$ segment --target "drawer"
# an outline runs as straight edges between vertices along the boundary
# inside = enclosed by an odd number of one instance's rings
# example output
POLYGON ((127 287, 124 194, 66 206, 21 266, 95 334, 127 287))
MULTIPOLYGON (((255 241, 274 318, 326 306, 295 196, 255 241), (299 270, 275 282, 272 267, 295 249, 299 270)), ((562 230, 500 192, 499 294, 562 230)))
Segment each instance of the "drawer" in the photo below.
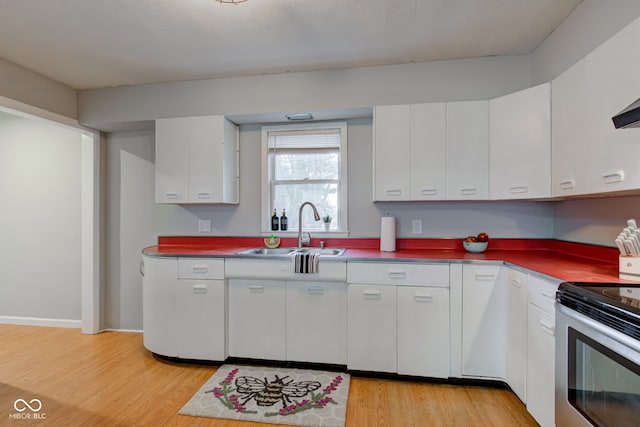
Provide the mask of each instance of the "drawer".
POLYGON ((366 263, 350 262, 347 266, 347 283, 370 284, 420 286, 441 287, 449 287, 449 264, 431 264, 409 263, 366 263))
POLYGON ((224 259, 198 258, 178 258, 178 279, 224 279, 224 259))
POLYGON ((528 298, 530 303, 540 308, 546 312, 551 314, 555 314, 555 296, 558 285, 558 283, 551 282, 530 274, 528 282, 528 298))
POLYGON ((346 263, 343 261, 325 260, 320 258, 318 266, 318 272, 313 274, 308 274, 294 273, 293 268, 293 261, 292 257, 288 257, 281 259, 238 259, 230 258, 226 259, 225 272, 227 278, 256 279, 304 280, 305 281, 337 281, 344 282, 346 279, 346 263))

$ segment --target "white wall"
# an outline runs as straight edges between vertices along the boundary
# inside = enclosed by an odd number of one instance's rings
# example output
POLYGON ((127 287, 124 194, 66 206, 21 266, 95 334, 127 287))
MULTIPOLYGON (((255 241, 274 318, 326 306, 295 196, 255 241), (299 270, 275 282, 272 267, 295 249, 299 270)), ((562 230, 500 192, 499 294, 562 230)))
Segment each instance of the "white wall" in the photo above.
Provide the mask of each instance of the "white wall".
POLYGON ((0 269, 2 276, 0 287, 0 318, 36 318, 81 321, 80 207, 80 160, 81 138, 79 133, 56 126, 0 113, 0 236, 0 269))

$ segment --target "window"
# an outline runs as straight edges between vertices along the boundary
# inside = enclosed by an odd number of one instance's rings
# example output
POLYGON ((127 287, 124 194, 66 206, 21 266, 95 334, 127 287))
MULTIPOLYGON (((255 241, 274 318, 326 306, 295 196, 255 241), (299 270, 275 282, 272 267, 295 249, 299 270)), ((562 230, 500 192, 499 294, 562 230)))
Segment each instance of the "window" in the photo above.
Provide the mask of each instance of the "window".
MULTIPOLYGON (((329 232, 347 232, 346 171, 346 122, 338 123, 304 124, 281 126, 267 126, 262 128, 263 153, 263 232, 271 232, 271 217, 275 208, 279 217, 285 209, 288 220, 288 231, 298 232, 298 208, 306 201, 310 201, 316 206, 321 217, 330 216, 332 219, 329 232)), ((302 218, 302 229, 306 231, 325 231, 323 221, 314 221, 312 209, 305 207, 302 218)))

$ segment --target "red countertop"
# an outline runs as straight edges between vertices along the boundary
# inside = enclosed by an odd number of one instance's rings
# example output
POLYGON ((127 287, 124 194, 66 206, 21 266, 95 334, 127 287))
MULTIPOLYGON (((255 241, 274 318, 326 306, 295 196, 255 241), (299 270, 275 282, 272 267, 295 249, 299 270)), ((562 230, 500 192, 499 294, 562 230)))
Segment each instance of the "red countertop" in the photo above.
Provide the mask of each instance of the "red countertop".
MULTIPOLYGON (((378 259, 395 260, 408 259, 454 261, 503 261, 559 279, 569 281, 629 283, 618 278, 618 259, 619 253, 616 248, 546 239, 491 239, 487 250, 483 253, 469 253, 463 250, 461 239, 397 239, 395 252, 379 252, 379 239, 367 238, 353 238, 337 239, 327 238, 323 240, 328 248, 347 248, 341 259, 378 259)), ((156 246, 145 248, 143 253, 159 256, 226 256, 235 255, 240 251, 265 245, 262 237, 238 237, 160 236, 156 246)), ((296 246, 296 238, 283 238, 280 246, 289 247, 296 246)), ((314 246, 321 240, 317 238, 314 241, 314 246)))

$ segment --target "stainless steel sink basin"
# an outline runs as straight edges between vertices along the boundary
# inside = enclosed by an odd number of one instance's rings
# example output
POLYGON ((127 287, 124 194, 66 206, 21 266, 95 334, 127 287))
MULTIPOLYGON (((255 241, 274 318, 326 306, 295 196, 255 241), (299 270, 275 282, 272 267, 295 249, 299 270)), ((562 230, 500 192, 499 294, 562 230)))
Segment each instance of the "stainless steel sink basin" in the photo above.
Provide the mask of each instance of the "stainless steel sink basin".
POLYGON ((306 247, 299 249, 294 247, 270 248, 258 247, 260 248, 254 248, 238 252, 238 254, 244 255, 271 256, 287 256, 296 253, 316 253, 322 256, 340 256, 345 252, 345 248, 318 248, 306 247))

